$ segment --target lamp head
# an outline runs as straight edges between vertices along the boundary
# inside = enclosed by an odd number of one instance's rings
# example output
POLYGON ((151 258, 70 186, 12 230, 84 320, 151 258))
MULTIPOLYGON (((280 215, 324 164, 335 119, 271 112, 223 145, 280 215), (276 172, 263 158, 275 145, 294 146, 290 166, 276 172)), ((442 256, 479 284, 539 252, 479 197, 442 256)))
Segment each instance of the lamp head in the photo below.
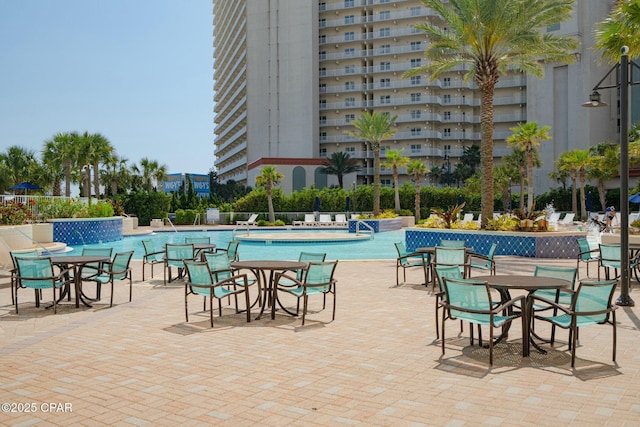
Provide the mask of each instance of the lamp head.
POLYGON ((590 101, 580 104, 584 107, 590 108, 599 107, 605 107, 609 105, 609 104, 601 100, 600 93, 596 90, 594 90, 590 95, 590 101))

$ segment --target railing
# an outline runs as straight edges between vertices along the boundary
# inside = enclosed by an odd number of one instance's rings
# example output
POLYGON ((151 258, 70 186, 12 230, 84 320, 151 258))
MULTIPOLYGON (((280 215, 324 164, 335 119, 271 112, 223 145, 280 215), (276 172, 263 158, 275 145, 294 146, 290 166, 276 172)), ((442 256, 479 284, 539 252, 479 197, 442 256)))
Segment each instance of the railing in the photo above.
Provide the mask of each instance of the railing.
POLYGON ((175 232, 179 232, 178 231, 174 225, 169 217, 166 217, 162 220, 166 223, 167 221, 171 226, 175 232))
POLYGON ((375 232, 372 226, 368 224, 364 221, 362 220, 358 220, 355 227, 356 235, 365 234, 370 234, 370 239, 373 240, 374 238, 375 232), (360 228, 364 227, 364 229, 360 228))

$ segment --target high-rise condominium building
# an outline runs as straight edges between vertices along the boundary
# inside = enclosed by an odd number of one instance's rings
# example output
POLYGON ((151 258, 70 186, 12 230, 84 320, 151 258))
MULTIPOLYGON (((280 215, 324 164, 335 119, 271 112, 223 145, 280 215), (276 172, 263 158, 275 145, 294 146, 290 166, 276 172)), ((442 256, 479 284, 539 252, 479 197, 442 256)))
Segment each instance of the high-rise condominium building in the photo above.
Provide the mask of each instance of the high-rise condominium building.
MULTIPOLYGON (((358 161, 361 169, 347 177, 346 183, 371 184, 373 177, 373 154, 364 142, 347 134, 355 129, 350 123, 364 111, 378 111, 397 116, 397 130, 393 138, 382 143, 381 157, 389 150, 402 150, 405 156, 423 161, 429 169, 440 170, 440 175, 427 178, 433 185, 442 184, 442 177, 454 173, 466 148, 480 144, 480 94, 472 80, 464 80, 466 67, 455 68, 433 80, 427 75, 403 76, 406 71, 425 64, 424 51, 429 41, 424 32, 414 26, 426 21, 446 26, 437 14, 418 0, 213 0, 214 9, 215 151, 217 172, 221 181, 233 180, 253 187, 262 165, 275 165, 285 178, 281 184, 285 192, 311 186, 321 187, 336 183, 335 178, 317 172, 323 160, 335 152, 345 152, 358 161)), ((593 49, 593 24, 603 19, 612 5, 607 2, 578 2, 572 20, 545 30, 576 36, 581 42, 574 64, 547 64, 545 77, 542 81, 516 72, 502 76, 495 90, 494 107, 494 154, 496 161, 513 150, 504 142, 517 122, 532 121, 552 127, 552 139, 540 150, 542 167, 536 171, 536 189, 555 185, 548 177, 559 154, 571 148, 585 148, 606 139, 616 139, 615 110, 609 113, 580 108, 593 86, 608 69, 593 49)), ((392 185, 391 171, 382 169, 382 185, 392 185)), ((410 179, 402 169, 401 182, 410 179)))

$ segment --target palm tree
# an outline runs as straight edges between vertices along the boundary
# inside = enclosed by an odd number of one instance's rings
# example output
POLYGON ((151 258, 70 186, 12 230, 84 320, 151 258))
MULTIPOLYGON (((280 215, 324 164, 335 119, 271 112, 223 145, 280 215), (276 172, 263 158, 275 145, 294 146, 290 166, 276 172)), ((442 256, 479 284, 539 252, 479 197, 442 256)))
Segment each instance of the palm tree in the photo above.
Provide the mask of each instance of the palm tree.
POLYGON ((399 214, 401 209, 400 203, 399 190, 399 173, 398 169, 407 165, 410 159, 402 154, 404 150, 400 149, 401 150, 386 150, 386 160, 381 163, 387 169, 392 169, 392 174, 393 176, 395 193, 394 196, 395 212, 399 214))
POLYGON ((392 117, 388 114, 375 111, 371 112, 364 111, 358 119, 351 121, 351 124, 356 127, 357 131, 353 132, 346 132, 351 136, 366 141, 374 154, 374 172, 373 195, 373 215, 377 217, 380 213, 380 153, 382 141, 389 138, 395 134, 396 130, 391 128, 394 126, 397 115, 392 117))
POLYGON ((33 173, 38 166, 38 162, 33 151, 24 147, 16 146, 11 146, 6 149, 5 153, 1 154, 0 156, 7 167, 7 177, 12 186, 20 183, 24 181, 34 180, 33 173))
POLYGON ((494 179, 496 189, 500 192, 502 201, 503 209, 506 212, 511 210, 511 183, 515 181, 515 177, 519 175, 518 170, 509 164, 502 164, 494 167, 494 179))
POLYGON ((261 174, 256 177, 256 184, 257 186, 265 188, 267 194, 269 215, 269 220, 271 223, 275 222, 275 215, 272 198, 272 191, 273 187, 279 183, 284 177, 281 173, 278 172, 275 166, 264 166, 261 170, 261 174))
POLYGON ((162 181, 167 178, 166 165, 160 165, 157 161, 146 158, 142 158, 140 161, 140 166, 134 166, 133 170, 140 178, 142 188, 148 192, 151 192, 162 181))
POLYGON ((71 197, 72 171, 76 164, 78 156, 78 143, 79 135, 73 131, 69 133, 58 133, 50 139, 45 141, 45 146, 43 150, 43 158, 46 157, 50 161, 60 165, 64 175, 65 187, 65 197, 71 197))
POLYGON ((430 61, 427 65, 409 71, 406 76, 427 72, 433 80, 444 72, 458 66, 468 67, 466 78, 472 77, 480 90, 481 108, 481 155, 482 185, 481 208, 483 229, 493 212, 493 100, 495 87, 501 75, 510 70, 518 70, 542 78, 544 62, 571 62, 575 60, 574 52, 579 45, 574 38, 545 32, 546 28, 570 18, 574 0, 495 0, 489 1, 467 0, 452 0, 445 2, 438 0, 421 0, 425 5, 435 10, 443 18, 444 27, 428 21, 415 27, 425 31, 431 40, 425 52, 430 61))
POLYGON ((526 157, 526 169, 528 185, 527 204, 527 208, 528 212, 532 212, 533 208, 534 194, 533 187, 534 183, 533 177, 534 155, 540 145, 540 140, 548 140, 552 138, 547 134, 551 127, 545 126, 539 128, 537 122, 529 122, 525 123, 520 123, 515 127, 509 129, 514 133, 507 140, 508 144, 524 152, 526 157))
POLYGON ((580 205, 581 209, 580 216, 582 219, 586 219, 586 203, 585 190, 586 172, 590 164, 590 155, 588 150, 570 150, 562 154, 558 160, 563 168, 569 169, 574 186, 572 195, 574 199, 574 207, 578 208, 575 202, 575 184, 576 178, 579 182, 580 188, 580 205))
POLYGON ((124 187, 128 183, 130 175, 127 165, 128 159, 123 157, 119 157, 113 153, 105 163, 105 169, 101 178, 105 183, 105 194, 107 186, 109 187, 111 195, 115 197, 118 193, 118 189, 124 187))
POLYGON ((596 42, 595 47, 602 50, 604 57, 608 59, 610 63, 617 63, 620 58, 621 48, 626 45, 629 49, 629 57, 634 58, 640 56, 640 3, 637 1, 627 1, 619 0, 617 4, 611 11, 608 18, 596 24, 595 30, 596 42))
POLYGON ((591 179, 596 179, 600 204, 603 208, 607 205, 606 198, 605 182, 615 178, 619 171, 619 165, 620 161, 619 154, 619 145, 607 142, 603 142, 595 146, 589 147, 590 161, 589 167, 587 171, 587 177, 591 179))
POLYGON ((323 161, 324 166, 319 169, 320 173, 335 175, 337 176, 339 187, 343 189, 343 181, 344 175, 359 171, 358 161, 350 156, 348 153, 342 152, 333 152, 331 157, 323 161))
POLYGON ((415 211, 415 218, 416 224, 420 219, 420 207, 421 203, 420 196, 420 182, 421 178, 429 172, 429 170, 424 163, 417 159, 416 159, 407 164, 407 173, 413 176, 413 178, 415 185, 415 203, 414 207, 415 211))
POLYGON ((113 151, 113 148, 109 140, 100 133, 91 134, 92 143, 94 148, 92 157, 90 160, 93 167, 94 177, 94 192, 97 198, 100 194, 100 178, 99 180, 100 172, 99 167, 100 163, 105 164, 113 151))

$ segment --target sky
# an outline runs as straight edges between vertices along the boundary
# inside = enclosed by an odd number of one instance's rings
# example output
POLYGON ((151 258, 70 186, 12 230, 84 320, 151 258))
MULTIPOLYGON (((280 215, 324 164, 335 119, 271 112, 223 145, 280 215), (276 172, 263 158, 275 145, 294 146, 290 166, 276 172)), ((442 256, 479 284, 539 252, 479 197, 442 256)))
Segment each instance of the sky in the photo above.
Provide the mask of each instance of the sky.
POLYGON ((207 174, 213 166, 213 71, 212 0, 0 0, 0 153, 15 145, 34 151, 39 156, 45 142, 59 132, 100 133, 110 141, 117 155, 137 164, 145 157, 166 166, 168 173, 207 174))

